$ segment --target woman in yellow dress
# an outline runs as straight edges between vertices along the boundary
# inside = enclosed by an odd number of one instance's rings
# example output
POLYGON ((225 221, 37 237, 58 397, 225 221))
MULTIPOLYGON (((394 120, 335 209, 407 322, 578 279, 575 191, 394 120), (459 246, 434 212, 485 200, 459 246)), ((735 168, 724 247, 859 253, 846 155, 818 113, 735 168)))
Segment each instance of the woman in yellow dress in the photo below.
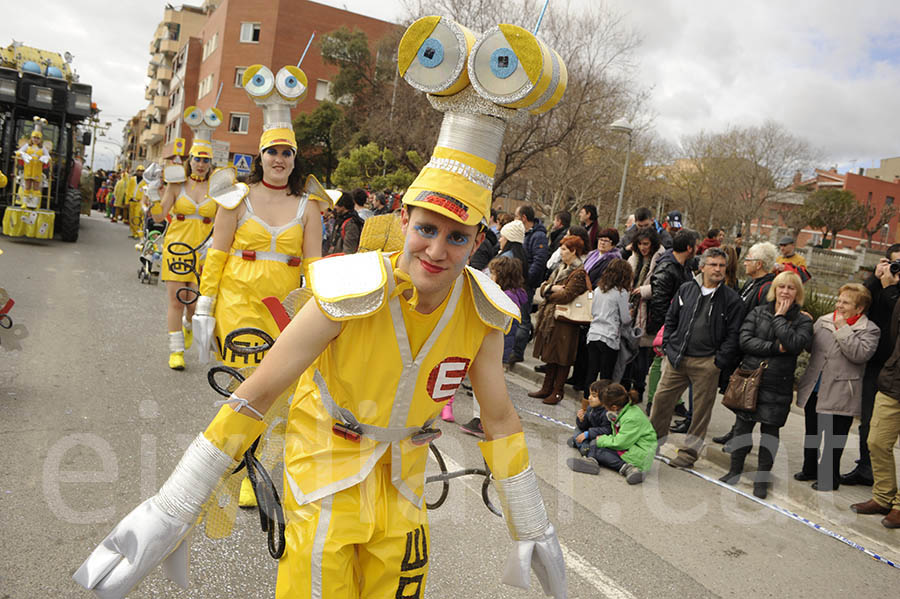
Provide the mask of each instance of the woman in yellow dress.
POLYGON ((161 223, 166 215, 172 216, 165 235, 161 277, 167 288, 167 326, 169 342, 169 367, 178 371, 185 369, 184 352, 192 344, 192 320, 195 304, 184 305, 180 300, 177 293, 180 288, 198 289, 197 273, 201 273, 205 251, 200 247, 210 235, 217 208, 215 201, 208 196, 209 178, 212 168, 213 152, 211 142, 212 131, 222 122, 221 112, 214 107, 205 112, 194 106, 189 106, 184 113, 184 121, 193 130, 194 138, 189 154, 189 159, 183 169, 178 165, 171 165, 164 170, 167 184, 160 212, 152 217, 161 223), (189 253, 188 247, 196 249, 193 254, 189 253))
POLYGON ((192 344, 191 321, 194 310, 194 304, 185 305, 178 299, 177 290, 183 287, 198 289, 195 272, 200 272, 202 265, 201 253, 199 247, 207 238, 211 232, 216 211, 216 203, 207 196, 208 177, 211 170, 211 155, 196 154, 192 148, 190 158, 185 167, 187 181, 180 183, 171 182, 167 185, 160 214, 153 219, 160 223, 166 215, 171 215, 171 221, 165 234, 161 279, 166 282, 167 298, 167 327, 169 342, 169 367, 178 370, 184 370, 184 350, 192 344), (197 248, 197 253, 193 256, 185 254, 187 247, 197 248))
POLYGON ((17 152, 24 164, 23 171, 24 186, 21 192, 21 205, 31 208, 39 208, 43 169, 50 159, 49 155, 42 145, 42 125, 48 122, 35 116, 33 129, 28 143, 23 145, 17 152))

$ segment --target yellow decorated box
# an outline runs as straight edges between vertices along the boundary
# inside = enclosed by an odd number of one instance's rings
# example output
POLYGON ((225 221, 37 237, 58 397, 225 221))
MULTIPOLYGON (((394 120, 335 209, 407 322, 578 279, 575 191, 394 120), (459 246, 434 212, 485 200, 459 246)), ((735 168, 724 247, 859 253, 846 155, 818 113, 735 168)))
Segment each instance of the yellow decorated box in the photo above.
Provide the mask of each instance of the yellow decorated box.
POLYGON ((3 234, 13 237, 25 237, 41 239, 52 239, 53 235, 55 215, 53 211, 39 209, 35 210, 11 206, 6 209, 3 219, 3 234))

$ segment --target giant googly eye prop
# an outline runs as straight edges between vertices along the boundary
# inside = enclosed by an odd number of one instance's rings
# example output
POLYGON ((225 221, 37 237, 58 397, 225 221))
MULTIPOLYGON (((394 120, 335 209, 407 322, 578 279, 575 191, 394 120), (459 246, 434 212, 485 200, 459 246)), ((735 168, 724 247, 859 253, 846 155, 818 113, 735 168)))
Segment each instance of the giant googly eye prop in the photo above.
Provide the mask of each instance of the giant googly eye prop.
POLYGON ((463 90, 469 83, 469 78, 466 68, 469 52, 475 42, 475 36, 470 30, 449 19, 436 16, 420 18, 408 28, 400 42, 398 50, 398 70, 405 80, 417 90, 435 95, 448 96, 463 90))
POLYGON ((216 108, 210 108, 205 111, 203 116, 203 120, 208 127, 215 128, 222 124, 223 118, 222 112, 216 108))
POLYGON ((199 108, 195 106, 190 106, 185 111, 183 117, 184 122, 190 127, 196 127, 202 124, 204 118, 203 111, 199 108))
POLYGON ((270 69, 262 65, 252 65, 245 70, 242 79, 242 84, 245 90, 252 98, 259 99, 265 98, 271 94, 275 88, 275 77, 270 69))
POLYGON ((534 114, 545 112, 557 104, 564 92, 567 84, 567 70, 560 56, 530 32, 515 25, 502 24, 487 32, 475 45, 471 53, 468 66, 469 77, 474 88, 481 96, 507 108, 524 109, 534 114))
POLYGON ((304 97, 308 87, 308 81, 306 75, 300 68, 290 65, 281 68, 275 76, 275 83, 276 89, 281 96, 287 100, 292 101, 298 101, 304 97))

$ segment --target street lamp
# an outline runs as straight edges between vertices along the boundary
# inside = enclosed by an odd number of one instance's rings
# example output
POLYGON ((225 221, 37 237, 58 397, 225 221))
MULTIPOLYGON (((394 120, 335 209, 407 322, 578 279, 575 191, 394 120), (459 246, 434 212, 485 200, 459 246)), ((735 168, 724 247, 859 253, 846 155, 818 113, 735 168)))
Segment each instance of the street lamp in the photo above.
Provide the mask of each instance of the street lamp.
POLYGON ((628 144, 626 154, 626 158, 618 198, 614 226, 618 229, 621 218, 624 191, 625 187, 633 137, 632 133, 633 129, 630 123, 625 118, 619 118, 608 126, 613 131, 628 134, 628 144))

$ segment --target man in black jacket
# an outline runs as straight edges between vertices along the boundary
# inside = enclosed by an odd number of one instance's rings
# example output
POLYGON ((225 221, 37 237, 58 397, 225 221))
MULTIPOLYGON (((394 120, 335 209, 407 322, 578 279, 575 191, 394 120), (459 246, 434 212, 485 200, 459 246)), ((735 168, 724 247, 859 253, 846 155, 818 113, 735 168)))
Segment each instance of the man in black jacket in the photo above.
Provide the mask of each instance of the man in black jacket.
MULTIPOLYGON (((744 315, 749 314, 756 306, 767 302, 766 297, 771 284, 775 277, 774 268, 779 252, 775 245, 769 242, 760 242, 752 246, 747 252, 743 261, 745 271, 747 278, 739 293, 744 307, 744 315)), ((711 441, 721 444, 726 444, 734 437, 736 423, 731 430, 722 436, 713 437, 711 441)), ((723 370, 718 383, 723 394, 734 368, 727 370, 723 370)), ((730 453, 732 444, 728 444, 723 450, 730 453)))
POLYGON ((651 276, 651 294, 648 318, 647 332, 655 335, 664 323, 671 301, 682 284, 690 280, 692 276, 686 265, 694 255, 696 244, 696 235, 693 231, 681 230, 675 236, 671 250, 665 252, 659 259, 651 276))
POLYGON ((571 214, 567 211, 558 211, 554 217, 553 228, 550 232, 549 237, 549 254, 552 254, 559 247, 561 239, 566 235, 571 224, 571 214))
POLYGON ((891 329, 892 314, 900 296, 900 278, 890 272, 890 262, 900 260, 900 244, 893 244, 888 249, 870 277, 863 283, 872 295, 872 302, 867 315, 882 331, 875 354, 867 363, 862 382, 862 409, 860 417, 859 434, 860 457, 856 467, 850 472, 841 476, 840 485, 873 485, 872 469, 867 440, 877 389, 878 374, 890 356, 893 349, 892 337, 888 333, 891 329))
POLYGON ((539 287, 543 281, 546 269, 546 265, 549 255, 549 243, 543 223, 535 217, 534 209, 529 204, 523 204, 516 209, 516 216, 524 225, 526 233, 523 245, 527 261, 525 282, 528 301, 522 312, 524 318, 517 331, 513 349, 509 360, 510 364, 523 361, 525 348, 532 335, 533 328, 530 317, 535 289, 539 287))
POLYGON ((720 369, 729 368, 738 355, 739 342, 738 337, 743 314, 743 305, 736 291, 723 284, 728 257, 720 248, 709 248, 700 259, 701 274, 681 286, 672 301, 666 316, 663 338, 664 364, 662 377, 655 395, 650 418, 661 444, 667 436, 676 401, 690 384, 693 388, 694 400, 693 417, 684 442, 669 464, 675 467, 692 467, 702 448, 715 399, 720 369))

